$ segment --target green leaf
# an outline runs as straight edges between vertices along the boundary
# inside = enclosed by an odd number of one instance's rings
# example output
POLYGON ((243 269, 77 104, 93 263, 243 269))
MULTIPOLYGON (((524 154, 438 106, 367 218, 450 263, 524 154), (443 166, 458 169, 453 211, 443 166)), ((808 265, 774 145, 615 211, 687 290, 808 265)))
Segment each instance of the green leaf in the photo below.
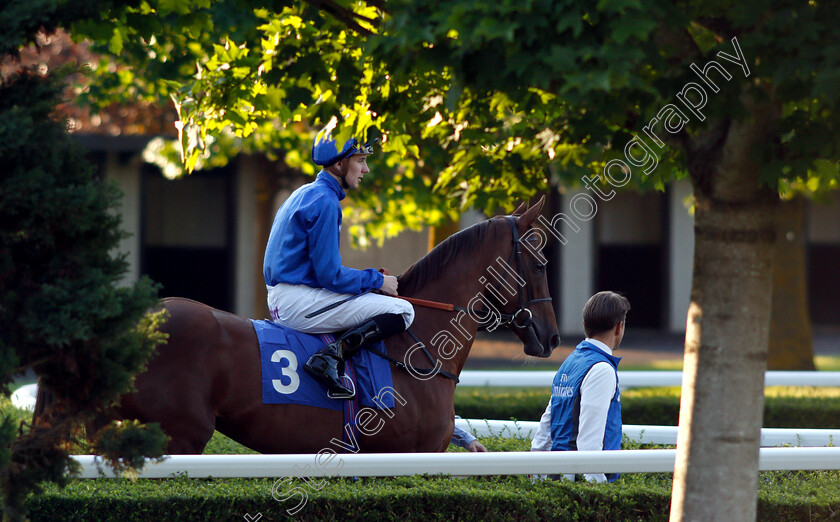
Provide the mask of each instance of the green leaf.
POLYGON ((115 28, 109 41, 108 49, 114 54, 118 55, 122 52, 123 46, 123 37, 119 29, 115 28))

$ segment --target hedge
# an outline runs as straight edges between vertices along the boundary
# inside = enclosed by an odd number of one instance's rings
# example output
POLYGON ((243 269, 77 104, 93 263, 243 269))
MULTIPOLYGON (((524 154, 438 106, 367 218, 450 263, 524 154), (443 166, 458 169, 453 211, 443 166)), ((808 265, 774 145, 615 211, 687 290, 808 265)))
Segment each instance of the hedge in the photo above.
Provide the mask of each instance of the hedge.
MULTIPOLYGON (((840 429, 840 388, 792 387, 771 387, 765 391, 764 426, 782 428, 787 427, 840 429)), ((455 412, 463 418, 514 419, 526 421, 539 420, 546 407, 550 393, 549 388, 505 388, 483 387, 458 387, 455 397, 455 412)), ((641 388, 625 390, 621 395, 623 423, 628 424, 661 425, 678 425, 680 391, 678 387, 663 388, 641 388)))
MULTIPOLYGON (((325 479, 313 486, 301 479, 277 488, 280 497, 294 487, 307 490, 308 500, 292 518, 300 520, 536 520, 666 520, 669 513, 671 474, 625 474, 614 484, 591 484, 584 482, 532 481, 525 477, 506 477, 455 479, 447 477, 410 477, 358 479, 325 479)), ((276 481, 269 479, 199 479, 177 478, 166 480, 139 480, 135 482, 108 479, 75 481, 63 491, 51 486, 42 496, 30 498, 28 504, 32 521, 47 520, 147 521, 152 520, 244 520, 247 513, 252 521, 259 513, 261 521, 289 519, 289 512, 297 507, 300 497, 283 501, 274 500, 271 493, 276 481)), ((840 472, 766 472, 761 474, 758 509, 758 520, 830 520, 840 507, 840 472)))
MULTIPOLYGON (((293 518, 300 520, 547 520, 666 520, 670 509, 671 473, 624 474, 617 483, 600 485, 577 482, 533 481, 524 476, 454 479, 447 477, 415 477, 347 479, 297 480, 283 484, 278 493, 289 493, 296 487, 307 492, 308 502, 293 518)), ((31 520, 114 520, 147 522, 151 520, 258 520, 263 521, 287 519, 298 498, 281 502, 272 498, 273 479, 190 479, 184 477, 165 480, 76 480, 63 490, 49 484, 42 495, 28 497, 31 520)), ((840 471, 820 472, 760 472, 758 520, 833 520, 840 506, 840 471)), ((766 394, 765 426, 834 427, 840 402, 840 389, 770 388, 766 394)), ((456 393, 456 412, 465 417, 535 420, 543 413, 548 397, 548 389, 460 388, 456 393)), ((679 399, 678 388, 627 390, 621 395, 626 424, 676 424, 679 399)), ((493 438, 480 439, 490 451, 527 451, 530 440, 493 438)), ((205 453, 236 453, 244 451, 243 447, 217 433, 205 453)))

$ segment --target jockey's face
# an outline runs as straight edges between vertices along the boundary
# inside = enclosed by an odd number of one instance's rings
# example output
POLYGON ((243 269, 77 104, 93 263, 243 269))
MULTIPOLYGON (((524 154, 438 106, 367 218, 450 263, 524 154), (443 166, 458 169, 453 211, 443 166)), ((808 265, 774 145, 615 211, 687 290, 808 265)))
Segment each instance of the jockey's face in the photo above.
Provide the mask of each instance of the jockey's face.
POLYGON ((365 174, 370 172, 366 162, 367 155, 361 154, 350 156, 346 169, 345 181, 347 186, 352 189, 357 189, 365 174))

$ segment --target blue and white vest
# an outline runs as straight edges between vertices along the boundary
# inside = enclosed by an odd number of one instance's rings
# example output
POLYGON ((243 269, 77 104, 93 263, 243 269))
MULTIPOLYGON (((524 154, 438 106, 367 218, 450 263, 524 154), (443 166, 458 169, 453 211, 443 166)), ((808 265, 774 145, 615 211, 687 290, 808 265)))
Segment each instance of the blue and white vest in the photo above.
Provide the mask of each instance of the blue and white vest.
POLYGON ((621 448, 622 434, 621 405, 617 369, 620 358, 608 354, 587 341, 582 341, 563 363, 554 378, 551 399, 551 434, 553 451, 576 451, 581 398, 580 389, 582 382, 589 371, 597 362, 608 362, 616 372, 616 389, 609 406, 603 444, 603 450, 617 450, 621 448))

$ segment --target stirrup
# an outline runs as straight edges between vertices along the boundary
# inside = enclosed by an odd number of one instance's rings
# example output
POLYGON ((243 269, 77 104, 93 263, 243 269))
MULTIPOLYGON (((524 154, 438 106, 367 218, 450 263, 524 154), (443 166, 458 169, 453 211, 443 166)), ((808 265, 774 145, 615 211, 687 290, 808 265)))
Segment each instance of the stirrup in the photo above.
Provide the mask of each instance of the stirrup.
POLYGON ((349 382, 351 390, 351 394, 338 393, 334 394, 328 388, 327 393, 327 398, 334 400, 346 400, 355 398, 356 394, 356 390, 354 381, 348 376, 345 374, 340 376, 340 378, 349 382))

